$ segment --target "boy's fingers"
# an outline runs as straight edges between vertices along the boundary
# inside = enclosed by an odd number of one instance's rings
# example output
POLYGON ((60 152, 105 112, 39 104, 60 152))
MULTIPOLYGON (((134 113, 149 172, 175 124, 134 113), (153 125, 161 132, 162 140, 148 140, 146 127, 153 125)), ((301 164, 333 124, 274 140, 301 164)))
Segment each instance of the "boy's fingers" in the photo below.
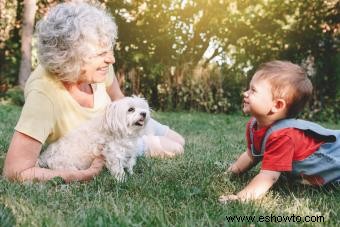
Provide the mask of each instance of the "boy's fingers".
POLYGON ((239 197, 236 195, 223 195, 219 197, 219 202, 222 203, 227 203, 227 202, 239 200, 239 197))

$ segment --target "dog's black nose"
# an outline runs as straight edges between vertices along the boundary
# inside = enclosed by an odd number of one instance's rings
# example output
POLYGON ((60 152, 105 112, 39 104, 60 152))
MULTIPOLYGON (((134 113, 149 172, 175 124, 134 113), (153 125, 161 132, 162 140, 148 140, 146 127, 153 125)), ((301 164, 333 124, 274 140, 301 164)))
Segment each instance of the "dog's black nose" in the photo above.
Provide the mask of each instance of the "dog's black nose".
POLYGON ((145 118, 146 116, 146 112, 142 112, 139 114, 145 118))

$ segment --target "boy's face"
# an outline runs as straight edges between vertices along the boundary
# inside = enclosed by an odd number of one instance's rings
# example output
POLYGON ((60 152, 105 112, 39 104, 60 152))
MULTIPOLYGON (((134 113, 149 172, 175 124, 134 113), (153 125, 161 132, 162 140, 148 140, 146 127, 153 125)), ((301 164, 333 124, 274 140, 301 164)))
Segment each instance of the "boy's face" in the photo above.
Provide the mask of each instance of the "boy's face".
POLYGON ((250 83, 249 88, 246 92, 243 93, 243 112, 246 113, 250 114, 256 118, 258 118, 256 117, 262 118, 269 115, 271 112, 272 108, 274 105, 273 95, 271 89, 272 87, 268 80, 262 79, 257 79, 255 75, 250 83))

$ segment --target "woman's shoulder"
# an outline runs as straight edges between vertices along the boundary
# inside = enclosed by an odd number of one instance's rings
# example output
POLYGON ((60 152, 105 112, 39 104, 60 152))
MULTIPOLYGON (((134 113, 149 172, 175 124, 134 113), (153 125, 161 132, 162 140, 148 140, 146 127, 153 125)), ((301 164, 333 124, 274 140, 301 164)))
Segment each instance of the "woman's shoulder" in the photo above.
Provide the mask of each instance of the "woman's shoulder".
POLYGON ((55 79, 43 66, 39 65, 38 65, 30 75, 26 83, 25 88, 25 96, 29 93, 33 91, 36 91, 45 94, 50 94, 50 93, 55 91, 61 89, 61 82, 55 79))

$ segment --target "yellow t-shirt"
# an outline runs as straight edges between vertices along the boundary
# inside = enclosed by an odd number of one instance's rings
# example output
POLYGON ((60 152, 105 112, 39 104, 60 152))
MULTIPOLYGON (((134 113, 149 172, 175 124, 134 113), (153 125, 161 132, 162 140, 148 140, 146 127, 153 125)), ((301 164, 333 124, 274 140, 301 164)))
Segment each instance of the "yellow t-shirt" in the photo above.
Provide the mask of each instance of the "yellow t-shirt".
POLYGON ((109 96, 106 91, 107 87, 112 84, 114 74, 112 65, 110 68, 108 77, 105 83, 101 83, 91 84, 94 95, 94 108, 89 108, 83 107, 78 104, 68 92, 60 81, 57 80, 40 65, 31 73, 25 87, 25 103, 23 107, 21 115, 15 129, 16 130, 33 138, 42 143, 50 143, 58 139, 72 129, 75 128, 85 121, 91 119, 95 116, 104 111, 104 109, 111 101, 109 96))

